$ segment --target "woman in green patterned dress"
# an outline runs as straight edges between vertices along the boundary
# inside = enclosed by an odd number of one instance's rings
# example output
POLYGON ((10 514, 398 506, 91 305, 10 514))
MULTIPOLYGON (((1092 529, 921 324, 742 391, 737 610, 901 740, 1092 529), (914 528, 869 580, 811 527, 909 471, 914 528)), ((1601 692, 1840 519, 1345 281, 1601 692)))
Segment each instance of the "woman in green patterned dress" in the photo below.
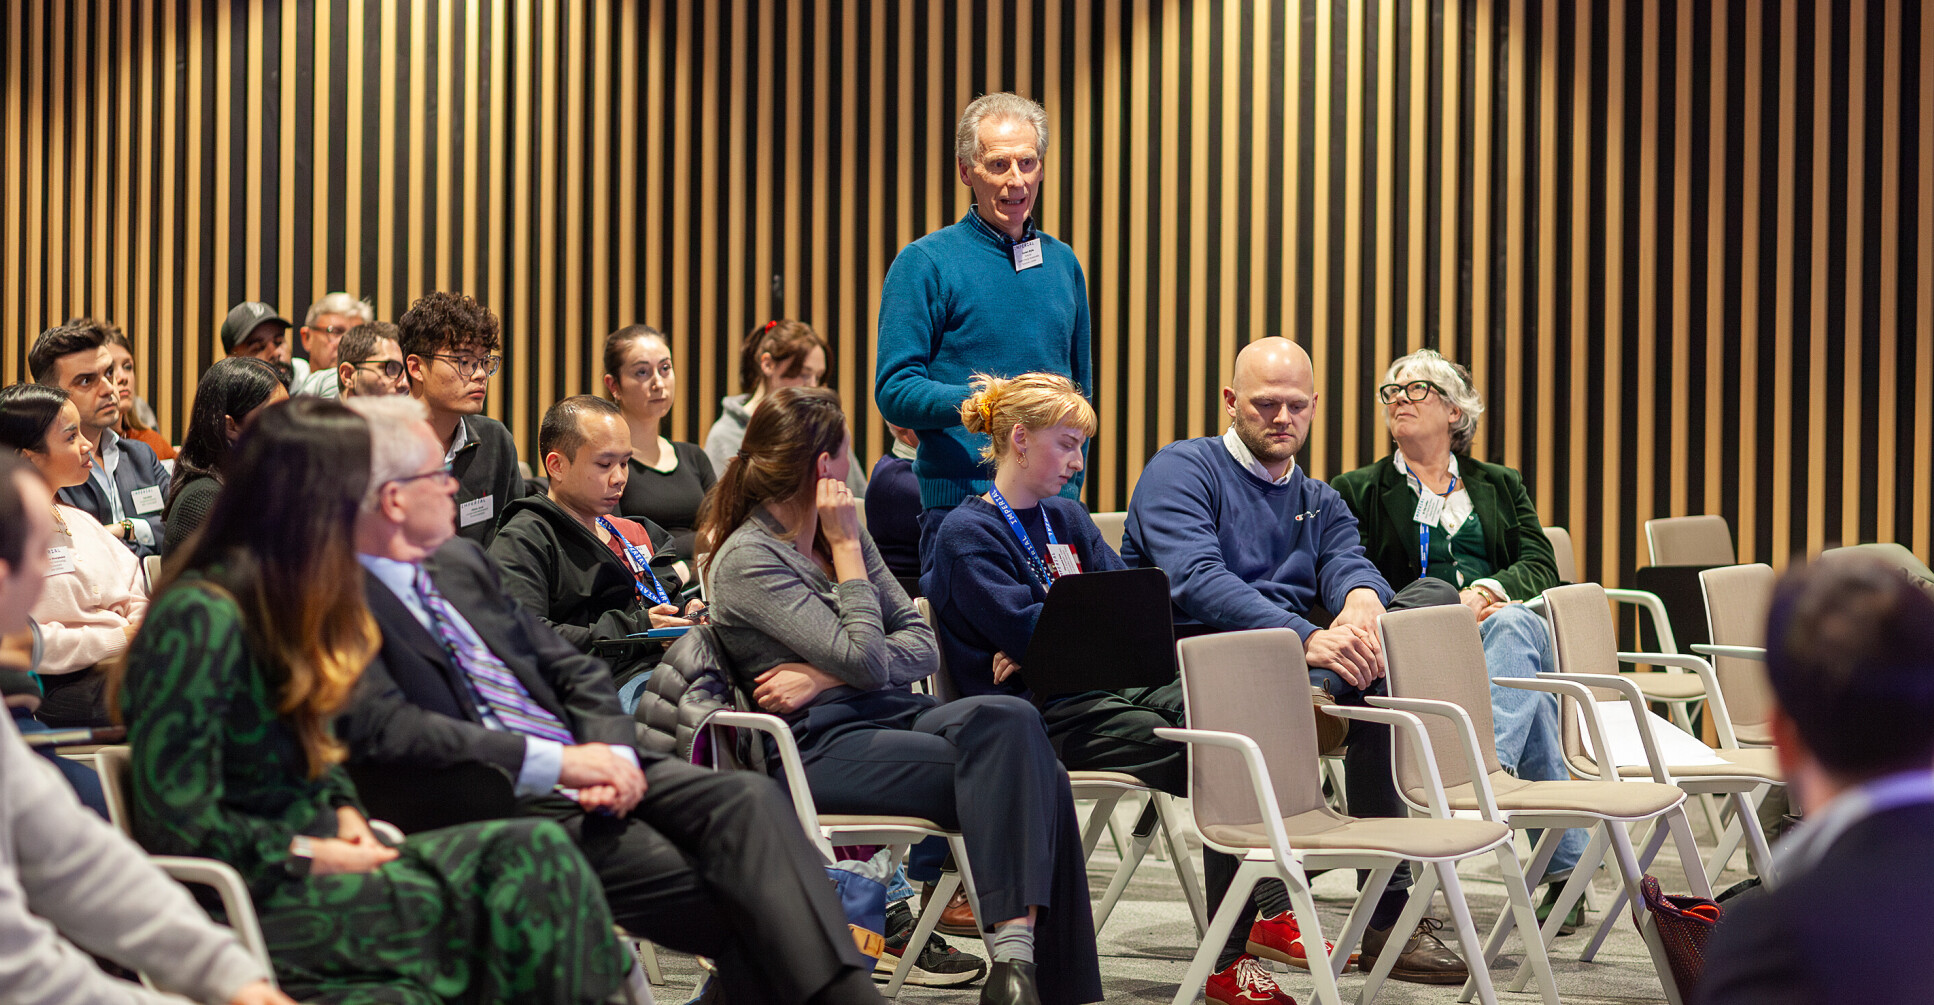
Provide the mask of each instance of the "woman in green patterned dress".
POLYGON ((331 1003, 592 1002, 606 1000, 620 984, 627 962, 596 878, 561 828, 546 819, 496 821, 418 834, 393 849, 373 836, 340 763, 344 753, 330 726, 380 642, 353 550, 353 524, 367 485, 370 439, 364 420, 331 400, 303 398, 266 410, 237 445, 230 476, 206 525, 173 561, 128 659, 120 700, 133 753, 133 830, 152 853, 214 857, 237 867, 249 884, 279 982, 296 999, 331 1003))

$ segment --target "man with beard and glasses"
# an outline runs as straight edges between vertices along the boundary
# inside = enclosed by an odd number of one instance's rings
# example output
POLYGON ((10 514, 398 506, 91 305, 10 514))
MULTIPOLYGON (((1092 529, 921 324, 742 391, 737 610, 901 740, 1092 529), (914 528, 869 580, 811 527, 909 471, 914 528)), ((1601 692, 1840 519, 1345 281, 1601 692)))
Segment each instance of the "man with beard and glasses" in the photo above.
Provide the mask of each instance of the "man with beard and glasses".
MULTIPOLYGON (((1304 472, 1294 459, 1306 440, 1319 396, 1309 355, 1286 337, 1264 337, 1243 348, 1222 399, 1233 423, 1226 434, 1174 442, 1149 461, 1130 502, 1122 558, 1131 566, 1160 567, 1170 578, 1177 635, 1287 627, 1301 636, 1311 684, 1342 705, 1363 705, 1365 696, 1387 694, 1376 624, 1384 610, 1458 602, 1455 588, 1439 580, 1421 579, 1396 594, 1362 550, 1357 519, 1335 490, 1304 472)), ((1362 817, 1408 816, 1395 790, 1387 725, 1351 722, 1345 767, 1352 814, 1362 817)), ((1265 915, 1250 931, 1237 926, 1217 968, 1242 972, 1244 950, 1272 956, 1296 932, 1280 882, 1259 884, 1253 901, 1265 915)), ((1430 933, 1428 920, 1402 946, 1391 977, 1425 983, 1462 983, 1468 974, 1461 960, 1430 933)), ((1374 966, 1407 899, 1408 872, 1400 868, 1369 922, 1359 964, 1366 971, 1374 966)), ((1204 860, 1211 903, 1218 903, 1234 877, 1234 858, 1215 855, 1204 860)))

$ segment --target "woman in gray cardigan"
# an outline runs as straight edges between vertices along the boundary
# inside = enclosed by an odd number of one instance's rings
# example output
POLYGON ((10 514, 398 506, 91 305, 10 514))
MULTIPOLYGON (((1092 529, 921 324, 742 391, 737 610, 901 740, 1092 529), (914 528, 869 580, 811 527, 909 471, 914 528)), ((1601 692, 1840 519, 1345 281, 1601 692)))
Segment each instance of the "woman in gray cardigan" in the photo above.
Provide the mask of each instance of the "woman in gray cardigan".
POLYGON ((939 669, 936 640, 858 522, 847 475, 849 439, 836 394, 803 387, 779 390, 752 415, 740 451, 730 460, 700 517, 699 538, 722 543, 708 560, 710 616, 738 684, 750 691, 759 706, 791 723, 816 805, 825 813, 914 815, 963 830, 979 896, 979 914, 994 963, 981 1002, 1090 1002, 1101 997, 1086 874, 1069 787, 1033 706, 1014 696, 972 696, 943 705, 906 687, 939 669))

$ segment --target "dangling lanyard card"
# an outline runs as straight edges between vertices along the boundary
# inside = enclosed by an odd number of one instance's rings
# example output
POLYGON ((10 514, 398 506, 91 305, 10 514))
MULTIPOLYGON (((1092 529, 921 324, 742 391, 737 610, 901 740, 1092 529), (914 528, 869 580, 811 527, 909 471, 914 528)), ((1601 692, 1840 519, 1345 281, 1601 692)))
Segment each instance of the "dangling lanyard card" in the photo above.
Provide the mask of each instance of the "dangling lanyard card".
POLYGON ((1441 518, 1449 497, 1455 490, 1457 481, 1454 475, 1445 492, 1440 495, 1422 488, 1419 480, 1419 497, 1412 519, 1419 524, 1420 576, 1427 575, 1429 561, 1430 530, 1441 518))
MULTIPOLYGON (((1020 544, 1027 557, 1031 572, 1045 587, 1061 574, 1059 570, 1060 558, 1053 567, 1042 560, 1014 512, 997 488, 990 487, 988 495, 1004 517, 1020 544)), ((1056 540, 1047 513, 1043 509, 1042 516, 1049 552, 1052 556, 1061 547, 1056 540)), ((1068 561, 1072 562, 1072 552, 1070 548, 1068 561)))
POLYGON ((649 567, 649 557, 623 537, 609 520, 600 517, 599 522, 614 538, 622 544, 627 558, 627 562, 634 574, 634 582, 641 596, 654 605, 670 604, 669 596, 649 567))

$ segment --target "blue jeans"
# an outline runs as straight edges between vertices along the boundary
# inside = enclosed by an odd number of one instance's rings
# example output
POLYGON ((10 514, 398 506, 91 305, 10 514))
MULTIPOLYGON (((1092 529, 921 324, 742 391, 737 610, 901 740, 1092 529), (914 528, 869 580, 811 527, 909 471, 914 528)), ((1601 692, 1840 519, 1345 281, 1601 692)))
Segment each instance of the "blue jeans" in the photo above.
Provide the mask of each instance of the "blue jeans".
MULTIPOLYGON (((56 767, 74 790, 81 803, 91 809, 105 820, 109 816, 101 781, 95 770, 81 763, 61 757, 51 748, 36 748, 35 752, 46 759, 56 767)), ((16 709, 12 711, 15 724, 22 734, 48 732, 53 728, 34 720, 21 710, 16 709)))
MULTIPOLYGON (((1571 776, 1563 755, 1557 695, 1491 684, 1495 748, 1502 768, 1523 780, 1568 780, 1571 776)), ((1542 618, 1520 604, 1508 605, 1479 624, 1488 671, 1492 678, 1533 678, 1540 672, 1556 670, 1548 632, 1542 618)), ((1577 828, 1566 830, 1547 871, 1563 871, 1574 867, 1588 843, 1589 831, 1577 828)), ((1539 832, 1529 834, 1535 843, 1539 832)))

